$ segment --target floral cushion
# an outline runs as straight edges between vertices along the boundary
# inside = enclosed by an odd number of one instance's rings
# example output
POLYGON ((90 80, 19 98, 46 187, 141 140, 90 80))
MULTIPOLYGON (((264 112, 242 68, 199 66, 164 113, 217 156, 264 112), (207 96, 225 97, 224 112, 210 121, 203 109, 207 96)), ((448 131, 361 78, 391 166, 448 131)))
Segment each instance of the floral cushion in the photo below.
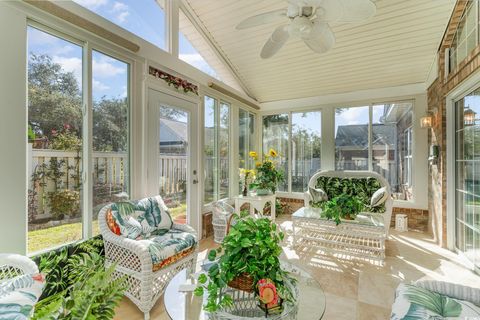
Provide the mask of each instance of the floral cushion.
POLYGON ((400 284, 396 292, 396 298, 392 307, 391 320, 411 320, 434 319, 480 319, 480 307, 477 306, 467 301, 455 299, 417 286, 412 285, 400 284))
POLYGON ((173 222, 168 210, 160 196, 150 198, 146 198, 141 200, 120 202, 112 204, 106 216, 107 223, 111 231, 118 235, 122 235, 131 239, 146 239, 154 235, 160 234, 169 230, 172 226, 173 222))
POLYGON ((194 234, 175 229, 171 229, 160 235, 154 236, 149 239, 141 240, 148 248, 151 256, 154 269, 158 270, 160 264, 160 268, 172 263, 187 255, 186 252, 191 251, 197 244, 197 240, 194 234))
POLYGON ((45 283, 45 278, 43 274, 26 274, 10 279, 4 281, 0 283, 0 320, 20 320, 29 319, 33 312, 35 303, 37 302, 42 293, 45 283))

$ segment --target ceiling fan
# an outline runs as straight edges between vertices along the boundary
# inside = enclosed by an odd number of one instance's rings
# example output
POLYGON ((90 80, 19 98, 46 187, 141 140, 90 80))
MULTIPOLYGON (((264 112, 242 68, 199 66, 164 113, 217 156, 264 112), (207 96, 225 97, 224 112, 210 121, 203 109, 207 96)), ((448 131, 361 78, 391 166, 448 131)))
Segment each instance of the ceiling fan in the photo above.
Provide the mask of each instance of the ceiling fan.
POLYGON ((302 39, 309 48, 315 52, 320 53, 324 53, 331 49, 335 43, 335 36, 328 23, 337 22, 350 23, 363 21, 368 19, 376 13, 376 5, 370 0, 288 0, 288 7, 285 9, 276 10, 256 15, 248 18, 239 23, 236 27, 237 31, 265 24, 289 19, 289 23, 277 27, 264 45, 260 54, 261 58, 266 59, 272 57, 286 43, 290 36, 302 39))

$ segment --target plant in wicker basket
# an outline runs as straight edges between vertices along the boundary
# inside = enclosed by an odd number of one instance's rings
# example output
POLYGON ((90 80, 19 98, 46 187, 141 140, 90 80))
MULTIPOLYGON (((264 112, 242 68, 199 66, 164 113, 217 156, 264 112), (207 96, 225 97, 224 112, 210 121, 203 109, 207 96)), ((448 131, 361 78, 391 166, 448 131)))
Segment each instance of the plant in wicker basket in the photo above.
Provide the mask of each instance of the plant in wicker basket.
POLYGON ((293 301, 293 296, 290 287, 286 285, 287 281, 294 282, 287 272, 281 269, 279 258, 282 250, 279 244, 284 237, 283 233, 278 231, 276 224, 265 218, 257 219, 247 217, 238 220, 236 224, 232 225, 228 234, 219 248, 209 252, 208 259, 214 262, 208 272, 208 276, 204 274, 199 277, 199 284, 194 293, 199 296, 203 295, 204 291, 208 291, 208 299, 204 309, 210 312, 214 312, 233 303, 232 298, 228 295, 223 293, 227 286, 240 290, 259 293, 257 283, 263 279, 271 279, 275 286, 277 295, 285 301, 293 301))

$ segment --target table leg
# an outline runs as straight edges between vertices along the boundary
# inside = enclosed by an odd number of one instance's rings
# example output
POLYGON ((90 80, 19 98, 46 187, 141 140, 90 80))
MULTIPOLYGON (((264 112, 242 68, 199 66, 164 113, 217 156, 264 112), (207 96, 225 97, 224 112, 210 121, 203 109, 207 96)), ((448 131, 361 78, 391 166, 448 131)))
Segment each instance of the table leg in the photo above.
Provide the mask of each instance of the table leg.
POLYGON ((275 221, 276 217, 276 201, 274 200, 271 204, 271 221, 275 221))
POLYGON ((295 248, 297 243, 296 228, 295 229, 296 224, 295 226, 295 221, 292 222, 293 236, 293 247, 295 248))

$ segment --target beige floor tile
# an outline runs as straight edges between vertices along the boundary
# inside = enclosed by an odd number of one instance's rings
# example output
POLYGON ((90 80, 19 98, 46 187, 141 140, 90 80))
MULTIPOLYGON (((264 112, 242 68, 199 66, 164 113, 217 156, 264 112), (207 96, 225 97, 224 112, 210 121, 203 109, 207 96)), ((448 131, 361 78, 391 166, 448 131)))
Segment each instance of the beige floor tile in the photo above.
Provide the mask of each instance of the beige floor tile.
POLYGON ((327 305, 324 316, 321 320, 351 320, 356 319, 357 307, 357 303, 356 299, 351 299, 340 296, 335 295, 326 293, 326 299, 327 305))
POLYGON ((391 311, 390 308, 384 308, 360 302, 358 302, 356 312, 357 310, 357 315, 356 319, 359 320, 385 320, 390 319, 390 315, 391 311))
POLYGON ((381 307, 390 306, 393 304, 395 290, 398 285, 401 282, 388 274, 379 273, 361 272, 359 278, 358 300, 361 302, 381 307))

